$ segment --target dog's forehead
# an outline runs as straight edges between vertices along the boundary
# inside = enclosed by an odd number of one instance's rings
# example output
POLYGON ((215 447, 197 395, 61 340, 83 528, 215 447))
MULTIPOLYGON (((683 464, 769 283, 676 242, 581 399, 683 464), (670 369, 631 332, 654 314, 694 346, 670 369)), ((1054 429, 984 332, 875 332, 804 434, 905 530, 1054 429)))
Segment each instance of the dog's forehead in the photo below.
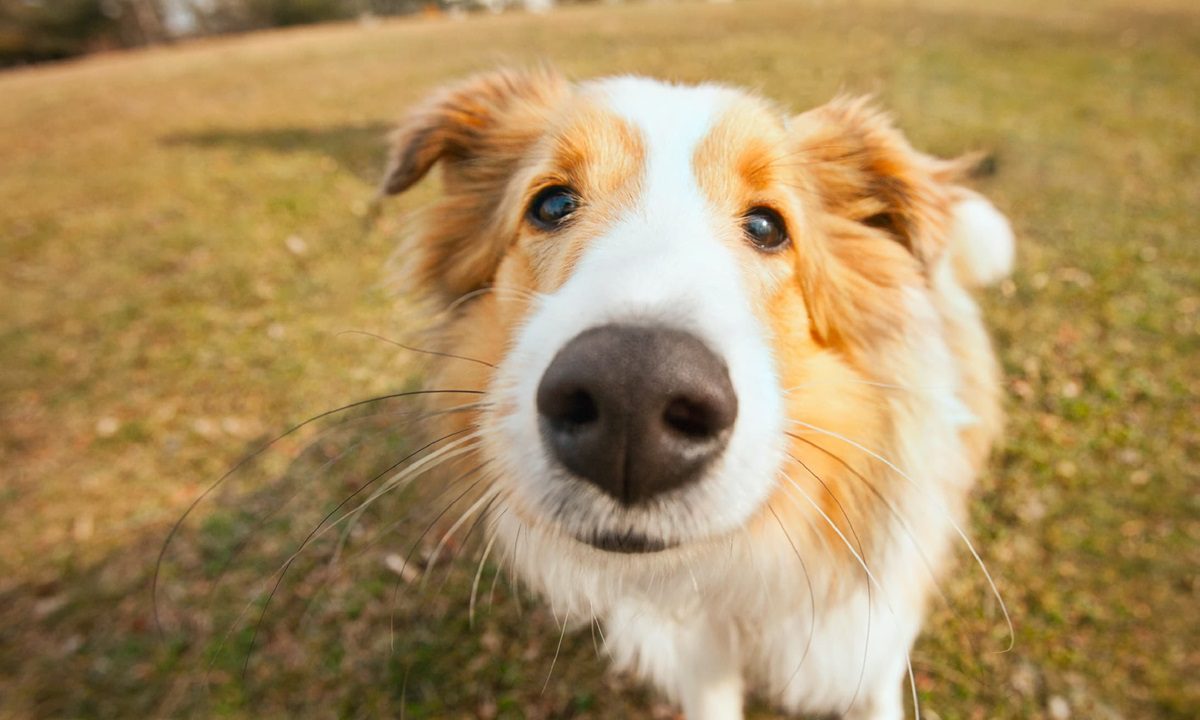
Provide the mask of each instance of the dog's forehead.
POLYGON ((725 110, 740 94, 734 89, 712 84, 693 86, 677 85, 646 78, 627 76, 599 80, 584 84, 582 88, 585 95, 597 102, 638 130, 652 147, 663 152, 691 150, 710 132, 725 110))
POLYGON ((583 95, 620 119, 637 133, 645 151, 642 201, 680 206, 703 202, 697 183, 695 161, 696 151, 721 123, 728 110, 743 94, 734 89, 714 84, 684 86, 641 77, 627 76, 592 81, 581 86, 583 95))
POLYGON ((716 84, 682 85, 634 76, 594 80, 580 86, 581 93, 588 103, 601 108, 634 132, 644 153, 644 199, 675 192, 697 190, 698 194, 725 200, 733 183, 761 190, 765 182, 776 175, 765 170, 776 164, 784 146, 788 125, 787 119, 773 104, 742 90, 716 84))

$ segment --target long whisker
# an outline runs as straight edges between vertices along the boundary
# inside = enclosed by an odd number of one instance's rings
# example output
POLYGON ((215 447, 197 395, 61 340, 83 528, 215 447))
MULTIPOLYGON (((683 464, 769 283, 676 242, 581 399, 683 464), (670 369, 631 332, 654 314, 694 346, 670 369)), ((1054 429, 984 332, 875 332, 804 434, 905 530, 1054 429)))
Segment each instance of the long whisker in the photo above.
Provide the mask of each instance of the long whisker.
POLYGON ((411 669, 411 663, 406 668, 402 683, 401 706, 401 711, 400 720, 405 720, 407 705, 407 691, 409 676, 411 669))
POLYGON ((810 597, 810 628, 804 651, 799 661, 786 682, 781 688, 779 694, 781 698, 795 678, 804 663, 810 652, 815 632, 816 613, 815 608, 815 593, 806 564, 796 545, 772 505, 768 503, 767 507, 775 519, 781 531, 792 548, 800 564, 805 577, 810 597))
POLYGON ((420 588, 424 591, 430 568, 435 566, 446 543, 460 527, 482 507, 491 503, 499 493, 499 491, 493 491, 484 494, 467 508, 442 536, 436 544, 427 561, 420 588))
POLYGON ((497 368, 492 363, 479 359, 452 353, 421 348, 401 343, 376 333, 360 330, 346 330, 337 333, 335 337, 340 337, 346 335, 361 335, 379 340, 408 351, 433 356, 466 361, 482 365, 489 368, 497 368))
MULTIPOLYGON (((416 512, 415 508, 409 510, 395 520, 385 524, 376 537, 367 542, 359 551, 353 554, 352 559, 358 559, 385 540, 391 532, 410 520, 416 512)), ((431 504, 442 498, 455 487, 451 485, 445 485, 437 494, 428 500, 431 504)), ((467 448, 460 448, 460 452, 443 458, 443 461, 448 461, 455 457, 474 450, 474 445, 467 448)), ((345 520, 343 515, 338 521, 345 520)), ((343 534, 349 531, 344 529, 343 534)), ((433 467, 438 467, 435 463, 433 467)))
MULTIPOLYGON (((267 597, 249 641, 241 675, 245 676, 262 623, 273 600, 294 562, 315 538, 338 524, 351 514, 344 515, 338 520, 322 531, 322 528, 328 520, 355 497, 372 484, 415 455, 435 444, 467 431, 469 429, 463 429, 434 440, 387 468, 359 487, 324 516, 317 526, 313 528, 285 562, 280 570, 273 586, 267 597)), ((419 467, 421 463, 427 461, 434 453, 418 462, 414 467, 419 467)), ((466 442, 469 438, 451 444, 449 447, 466 442)))
MULTIPOLYGON (((847 549, 862 567, 870 580, 884 594, 883 598, 890 612, 894 615, 895 611, 891 604, 886 592, 869 568, 866 563, 842 532, 806 491, 786 473, 782 476, 803 496, 841 540, 847 549)), ((791 494, 785 492, 784 496, 789 498, 799 509, 799 505, 791 494)))
MULTIPOLYGON (((469 603, 469 627, 473 628, 477 595, 480 582, 484 568, 494 545, 498 537, 498 533, 493 533, 489 538, 486 544, 473 580, 469 603)), ((501 512, 500 517, 508 510, 505 507, 501 512)))
MULTIPOLYGON (((387 524, 371 540, 367 542, 353 554, 347 562, 352 562, 362 557, 385 540, 391 532, 412 518, 415 512, 415 508, 411 508, 399 518, 387 524)), ((349 533, 349 527, 340 535, 338 546, 330 560, 330 565, 334 564, 339 561, 337 556, 341 551, 344 541, 349 533)), ((429 503, 436 502, 453 489, 453 485, 445 485, 434 497, 429 499, 429 503)), ((327 574, 321 581, 315 593, 322 593, 333 577, 327 574)), ((310 607, 316 598, 315 594, 309 603, 310 607)), ((342 516, 337 522, 345 520, 346 516, 342 516)), ((305 608, 305 616, 309 608, 305 608)), ((300 622, 303 623, 303 615, 300 622)))
MULTIPOLYGON (((228 554, 218 571, 215 578, 206 595, 205 605, 210 604, 215 594, 220 588, 228 570, 249 544, 254 535, 260 530, 277 514, 285 508, 302 493, 302 488, 298 485, 283 501, 257 519, 253 528, 246 533, 228 554)), ((385 430, 381 430, 361 439, 345 448, 321 465, 312 475, 317 476, 327 471, 352 451, 363 445, 368 438, 385 430)), ((373 419, 385 414, 373 414, 364 417, 373 419)), ((319 438, 313 442, 318 442, 319 438)))
MULTIPOLYGON (((823 479, 803 461, 789 452, 788 456, 810 474, 822 487, 834 502, 844 518, 861 554, 865 560, 866 552, 849 516, 840 500, 832 491, 823 479)), ((856 689, 847 707, 847 712, 852 708, 860 693, 865 676, 866 666, 869 653, 872 619, 872 591, 871 584, 868 580, 866 584, 867 594, 867 614, 863 656, 863 660, 856 689)))
POLYGON ((607 647, 607 641, 604 633, 602 625, 597 618, 596 623, 596 631, 598 632, 602 646, 607 647))
POLYGON ((931 499, 941 505, 948 521, 964 543, 985 577, 994 596, 999 604, 1006 624, 1009 636, 1009 646, 999 653, 1010 652, 1015 645, 1015 632, 1009 612, 996 584, 989 570, 967 535, 943 503, 893 463, 878 453, 843 435, 794 419, 790 422, 843 441, 871 456, 891 469, 915 487, 925 493, 931 499))
POLYGON ((466 394, 485 395, 484 390, 428 389, 388 394, 357 401, 318 414, 290 428, 274 437, 244 457, 194 499, 170 528, 156 559, 151 585, 152 605, 156 629, 161 639, 165 641, 165 633, 162 627, 158 599, 159 580, 163 561, 170 546, 183 524, 199 504, 226 482, 231 476, 283 439, 318 420, 348 410, 375 402, 391 399, 436 394, 466 394))
POLYGON ((494 489, 490 491, 490 496, 483 508, 479 511, 460 544, 458 549, 447 563, 447 569, 443 576, 436 592, 440 594, 449 581, 455 563, 468 549, 471 538, 476 530, 485 523, 490 516, 493 505, 498 501, 502 501, 505 495, 501 489, 494 489))
POLYGON ((912 698, 915 716, 915 720, 920 720, 921 716, 920 707, 915 679, 913 671, 910 652, 906 652, 906 663, 909 682, 912 694, 912 698))
POLYGON ((544 694, 548 686, 554 670, 558 658, 562 648, 563 641, 568 624, 569 624, 569 611, 563 621, 556 651, 552 659, 551 665, 542 689, 540 694, 544 694))
POLYGON ((910 538, 927 571, 942 602, 954 612, 955 616, 959 617, 945 593, 931 562, 919 542, 910 524, 891 502, 870 479, 857 470, 847 461, 835 453, 805 437, 795 433, 785 431, 786 435, 797 441, 802 442, 819 451, 836 462, 861 481, 884 506, 910 538))
POLYGON ((540 294, 526 289, 514 287, 501 287, 491 286, 477 289, 464 294, 449 304, 443 312, 447 314, 453 313, 456 309, 473 299, 491 293, 498 295, 503 292, 507 292, 518 298, 536 302, 540 299, 540 294))
MULTIPOLYGON (((429 464, 434 461, 433 467, 473 451, 478 445, 475 441, 483 434, 479 431, 475 431, 428 455, 390 477, 365 500, 347 514, 352 517, 348 529, 356 524, 366 509, 384 495, 398 488, 404 488, 416 477, 430 469, 429 464)), ((395 466, 384 471, 384 475, 393 470, 395 466)), ((379 479, 378 475, 371 483, 379 479)), ((342 517, 338 522, 346 518, 342 517)))
POLYGON ((597 640, 595 628, 596 626, 596 619, 593 608, 589 622, 589 628, 594 651, 595 656, 598 660, 601 658, 599 646, 597 640))
MULTIPOLYGON (((413 457, 436 444, 468 431, 471 428, 464 428, 448 434, 429 442, 420 448, 393 464, 358 487, 326 515, 310 535, 309 538, 335 513, 382 477, 393 471, 413 457)), ((347 527, 339 539, 338 543, 330 559, 331 563, 335 563, 341 554, 345 540, 349 536, 351 528, 347 527)))
MULTIPOLYGON (((917 393, 921 390, 933 390, 954 389, 954 385, 943 384, 903 385, 860 379, 848 379, 844 381, 849 384, 855 384, 888 389, 898 390, 911 393, 917 393)), ((798 390, 821 384, 820 381, 809 381, 783 390, 783 394, 790 394, 798 390)))
MULTIPOLYGON (((475 488, 483 479, 482 477, 475 480, 444 508, 430 523, 413 544, 404 559, 403 567, 407 567, 410 563, 415 552, 423 539, 450 509, 475 488)), ((395 652, 395 609, 403 577, 398 577, 394 585, 391 600, 391 609, 389 621, 391 652, 395 652)), ((489 464, 485 461, 465 473, 459 478, 460 482, 489 464)))
POLYGON ((521 594, 520 577, 517 571, 518 554, 522 543, 524 526, 523 524, 519 524, 512 551, 510 555, 511 564, 509 569, 510 573, 509 579, 513 587, 513 596, 519 617, 523 617, 523 605, 521 601, 521 594))
MULTIPOLYGON (((277 505, 258 519, 254 526, 237 544, 223 563, 206 595, 205 604, 210 606, 216 593, 219 589, 229 568, 245 549, 255 534, 264 527, 268 521, 280 512, 302 493, 303 488, 298 485, 283 502, 277 505)), ((310 474, 314 476, 321 476, 352 451, 363 445, 367 439, 386 431, 384 429, 367 435, 339 452, 310 474)), ((393 413, 375 413, 356 418, 320 434, 313 442, 314 444, 327 434, 343 429, 349 424, 385 417, 393 413)), ((325 577, 309 602, 310 606, 328 583, 330 578, 325 577)), ((340 545, 330 563, 336 562, 336 556, 340 551, 340 545)), ((416 417, 417 421, 429 415, 423 414, 416 417)), ((301 618, 307 614, 307 607, 301 618)))

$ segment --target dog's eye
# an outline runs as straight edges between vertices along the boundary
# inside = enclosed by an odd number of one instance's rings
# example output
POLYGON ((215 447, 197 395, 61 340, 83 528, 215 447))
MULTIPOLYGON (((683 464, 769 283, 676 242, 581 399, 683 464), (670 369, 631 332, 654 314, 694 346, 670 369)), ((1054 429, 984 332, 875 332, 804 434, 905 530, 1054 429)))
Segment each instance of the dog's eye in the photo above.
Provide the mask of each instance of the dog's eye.
POLYGON ((579 200, 577 196, 570 188, 563 186, 551 186, 539 192, 532 201, 528 211, 528 219, 537 227, 544 230, 552 230, 557 228, 579 207, 579 200))
POLYGON ((765 251, 775 251, 784 247, 789 239, 782 219, 775 211, 764 207, 757 207, 750 210, 743 218, 743 228, 749 240, 758 248, 765 251))

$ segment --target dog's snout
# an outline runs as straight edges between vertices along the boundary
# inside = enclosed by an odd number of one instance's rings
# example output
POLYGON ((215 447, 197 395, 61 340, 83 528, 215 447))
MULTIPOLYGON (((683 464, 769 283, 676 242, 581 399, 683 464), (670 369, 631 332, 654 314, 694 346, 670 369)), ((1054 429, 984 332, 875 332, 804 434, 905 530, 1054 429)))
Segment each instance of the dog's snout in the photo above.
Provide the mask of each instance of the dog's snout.
POLYGON ((723 451, 737 416, 738 403, 725 363, 692 334, 672 329, 623 325, 606 325, 582 332, 559 351, 541 379, 536 400, 544 442, 554 458, 572 473, 588 481, 626 505, 633 505, 698 479, 706 465, 723 451))

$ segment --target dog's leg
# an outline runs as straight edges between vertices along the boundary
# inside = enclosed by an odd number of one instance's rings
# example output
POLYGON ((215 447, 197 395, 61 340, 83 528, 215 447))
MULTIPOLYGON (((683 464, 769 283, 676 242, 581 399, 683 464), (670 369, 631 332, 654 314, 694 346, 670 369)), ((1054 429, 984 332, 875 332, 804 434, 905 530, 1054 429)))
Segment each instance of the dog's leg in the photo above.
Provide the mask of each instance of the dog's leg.
POLYGON ((861 696, 851 709, 845 713, 842 720, 904 720, 904 693, 907 686, 907 663, 901 658, 898 668, 893 665, 893 670, 883 674, 881 681, 876 682, 873 687, 864 687, 861 696))
POLYGON ((743 716, 743 704, 744 688, 736 635, 731 627, 717 627, 705 619, 699 619, 693 624, 680 627, 678 644, 680 664, 678 684, 681 702, 687 720, 740 720, 743 716))
POLYGON ((623 600, 606 619, 606 648, 616 666, 630 671, 651 682, 682 705, 687 720, 741 720, 744 689, 738 635, 731 624, 714 622, 699 610, 684 617, 662 614, 652 605, 623 600))

